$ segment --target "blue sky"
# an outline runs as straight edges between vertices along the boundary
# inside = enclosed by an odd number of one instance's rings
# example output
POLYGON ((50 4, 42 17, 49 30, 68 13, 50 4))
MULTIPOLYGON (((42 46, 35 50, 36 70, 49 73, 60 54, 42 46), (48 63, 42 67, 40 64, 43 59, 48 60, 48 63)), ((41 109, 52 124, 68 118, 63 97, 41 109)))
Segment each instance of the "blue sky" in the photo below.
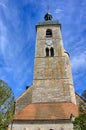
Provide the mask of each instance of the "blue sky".
POLYGON ((69 52, 72 70, 75 89, 80 95, 85 88, 86 90, 86 0, 0 0, 0 79, 4 80, 12 89, 16 98, 17 97, 24 91, 26 86, 30 86, 33 82, 33 77, 34 57, 35 49, 36 35, 35 24, 36 26, 39 21, 44 21, 43 17, 47 11, 47 6, 49 6, 54 20, 59 20, 59 21, 62 25, 62 31, 63 41, 65 49, 69 52))

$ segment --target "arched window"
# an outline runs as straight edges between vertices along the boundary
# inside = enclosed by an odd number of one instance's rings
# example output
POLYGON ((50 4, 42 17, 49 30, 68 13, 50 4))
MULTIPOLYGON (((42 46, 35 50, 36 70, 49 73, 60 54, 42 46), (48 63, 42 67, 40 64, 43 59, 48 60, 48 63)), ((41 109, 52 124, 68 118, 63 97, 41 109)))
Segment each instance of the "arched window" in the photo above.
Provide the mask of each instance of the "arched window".
POLYGON ((49 48, 46 48, 46 56, 49 56, 49 48))
POLYGON ((46 33, 46 37, 52 37, 52 30, 51 29, 47 29, 46 33))
POLYGON ((53 56, 54 56, 54 50, 52 46, 50 49, 50 55, 53 56))

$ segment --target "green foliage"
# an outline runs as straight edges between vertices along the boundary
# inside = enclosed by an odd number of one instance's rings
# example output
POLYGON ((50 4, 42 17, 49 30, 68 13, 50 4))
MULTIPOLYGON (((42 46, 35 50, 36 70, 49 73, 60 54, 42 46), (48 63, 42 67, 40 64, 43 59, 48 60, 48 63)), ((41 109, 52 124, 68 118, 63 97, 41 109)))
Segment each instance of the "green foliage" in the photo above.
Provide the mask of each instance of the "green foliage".
POLYGON ((79 116, 75 119, 74 124, 74 130, 86 130, 86 101, 85 103, 86 97, 86 90, 84 90, 82 94, 82 98, 84 99, 82 103, 80 100, 79 109, 79 116))
POLYGON ((14 109, 14 96, 11 89, 9 87, 4 81, 0 80, 0 130, 6 130, 7 128, 7 127, 12 120, 13 119, 14 109))
POLYGON ((86 130, 86 114, 81 114, 75 119, 74 124, 74 130, 86 130))

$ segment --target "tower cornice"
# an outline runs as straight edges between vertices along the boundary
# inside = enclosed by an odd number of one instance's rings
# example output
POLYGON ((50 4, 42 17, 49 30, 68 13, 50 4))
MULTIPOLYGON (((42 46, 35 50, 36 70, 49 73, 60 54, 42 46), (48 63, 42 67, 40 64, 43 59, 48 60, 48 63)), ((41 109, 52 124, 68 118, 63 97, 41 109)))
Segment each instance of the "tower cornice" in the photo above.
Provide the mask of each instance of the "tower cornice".
POLYGON ((37 27, 44 26, 54 26, 52 25, 56 26, 60 26, 60 30, 62 25, 57 21, 46 21, 48 22, 45 21, 43 22, 39 22, 38 25, 35 26, 37 31, 37 27))

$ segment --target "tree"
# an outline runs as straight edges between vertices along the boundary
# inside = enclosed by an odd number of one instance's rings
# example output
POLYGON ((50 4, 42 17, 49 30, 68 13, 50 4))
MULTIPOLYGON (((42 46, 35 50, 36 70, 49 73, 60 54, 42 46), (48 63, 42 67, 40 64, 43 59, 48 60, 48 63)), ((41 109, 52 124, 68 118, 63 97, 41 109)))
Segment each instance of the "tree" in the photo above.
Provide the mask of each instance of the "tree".
POLYGON ((81 95, 84 100, 86 101, 86 91, 85 89, 82 93, 82 95, 81 95))
POLYGON ((79 103, 79 116, 77 117, 76 118, 74 122, 74 130, 86 130, 86 90, 84 90, 81 97, 82 97, 82 99, 79 103))
POLYGON ((8 85, 8 84, 1 80, 0 81, 0 130, 6 130, 7 128, 7 127, 12 120, 13 119, 14 109, 14 96, 12 92, 12 91, 8 85))
POLYGON ((86 130, 86 114, 81 114, 75 119, 74 124, 74 130, 86 130))

